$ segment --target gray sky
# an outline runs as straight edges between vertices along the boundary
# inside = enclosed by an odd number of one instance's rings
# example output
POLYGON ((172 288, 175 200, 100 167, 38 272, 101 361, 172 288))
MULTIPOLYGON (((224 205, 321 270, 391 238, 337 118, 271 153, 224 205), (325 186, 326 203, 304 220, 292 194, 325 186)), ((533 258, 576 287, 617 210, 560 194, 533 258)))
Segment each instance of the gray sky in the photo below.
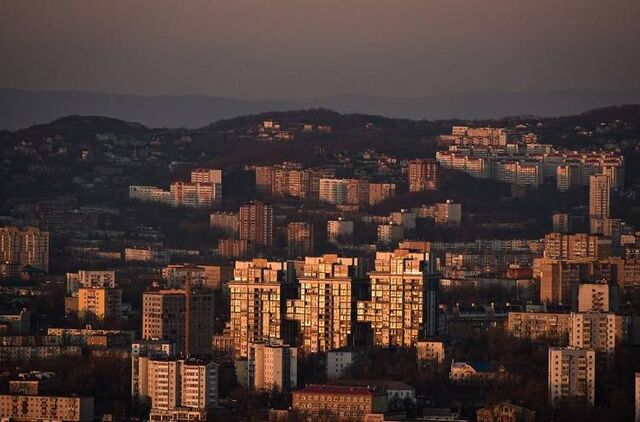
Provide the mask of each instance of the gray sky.
POLYGON ((242 98, 298 98, 347 94, 368 94, 388 96, 408 96, 480 89, 503 89, 525 91, 578 88, 611 89, 640 88, 640 0, 341 0, 230 0, 220 1, 108 0, 94 1, 40 0, 0 0, 0 88, 65 89, 144 94, 200 94, 242 98))

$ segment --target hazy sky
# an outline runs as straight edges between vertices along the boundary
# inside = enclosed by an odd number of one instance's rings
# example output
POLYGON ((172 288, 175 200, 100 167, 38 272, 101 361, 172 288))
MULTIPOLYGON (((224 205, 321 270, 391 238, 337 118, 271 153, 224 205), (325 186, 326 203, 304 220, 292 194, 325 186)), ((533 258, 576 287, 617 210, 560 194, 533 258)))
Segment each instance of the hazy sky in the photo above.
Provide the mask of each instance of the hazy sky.
POLYGON ((504 89, 526 91, 579 88, 610 89, 640 88, 640 0, 347 0, 230 0, 220 1, 108 0, 92 1, 40 0, 0 0, 0 88, 65 89, 144 94, 201 94, 243 98, 294 98, 350 94, 371 94, 389 96, 418 96, 423 94, 482 89, 504 89))

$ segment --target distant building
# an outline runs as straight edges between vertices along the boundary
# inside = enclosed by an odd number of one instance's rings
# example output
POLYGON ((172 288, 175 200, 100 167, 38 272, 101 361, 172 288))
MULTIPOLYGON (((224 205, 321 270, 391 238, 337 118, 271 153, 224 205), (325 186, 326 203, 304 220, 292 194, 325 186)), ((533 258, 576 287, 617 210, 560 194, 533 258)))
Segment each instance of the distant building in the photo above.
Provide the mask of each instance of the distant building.
POLYGON ((137 185, 131 185, 129 188, 129 198, 132 199, 145 202, 156 202, 168 205, 173 205, 174 201, 172 197, 171 192, 158 187, 153 186, 137 185))
POLYGON ((461 384, 489 383, 502 380, 508 375, 505 366, 482 362, 460 362, 452 361, 450 369, 449 378, 452 382, 461 384))
POLYGON ((452 200, 447 200, 443 203, 437 203, 435 206, 435 221, 436 225, 453 226, 460 226, 462 218, 462 207, 460 203, 457 203, 452 200))
POLYGON ((253 201, 248 204, 240 208, 239 217, 239 235, 241 240, 246 240, 252 244, 256 248, 261 249, 270 250, 273 244, 273 206, 267 205, 260 201, 253 201))
POLYGON ((28 395, 9 395, 5 394, 0 396, 0 417, 7 420, 28 421, 52 421, 89 422, 94 420, 94 401, 93 397, 74 397, 52 396, 28 395))
POLYGON ((148 247, 144 248, 127 247, 125 250, 125 261, 129 261, 152 262, 157 263, 168 264, 171 258, 170 254, 167 250, 148 247))
POLYGON ((442 366, 445 362, 446 355, 445 352, 445 344, 441 341, 419 341, 416 343, 417 359, 420 366, 432 366, 437 367, 442 366))
POLYGON ((594 234, 603 232, 602 222, 610 217, 610 192, 612 187, 610 177, 603 174, 601 175, 592 175, 589 180, 589 213, 591 232, 594 234))
POLYGON ((381 224, 377 226, 377 243, 380 245, 389 246, 395 244, 404 238, 404 230, 403 226, 394 224, 381 224))
MULTIPOLYGON (((20 230, 16 227, 0 227, 0 262, 7 263, 16 263, 21 266, 30 266, 46 272, 49 270, 49 232, 33 227, 28 227, 24 230, 20 230)), ((0 276, 5 276, 1 273, 0 276)))
POLYGON ((571 317, 569 313, 537 312, 509 312, 508 317, 508 331, 510 335, 518 338, 534 340, 547 338, 552 339, 561 344, 567 344, 571 322, 571 317))
POLYGON ((354 221, 345 220, 340 218, 337 220, 329 220, 327 223, 327 242, 331 244, 351 243, 353 241, 354 229, 354 221))
POLYGON ((437 190, 439 186, 439 165, 435 160, 425 159, 417 159, 409 162, 408 169, 409 188, 410 192, 417 192, 431 190, 437 190))
POLYGON ((218 239, 218 246, 216 251, 219 256, 223 258, 228 258, 233 259, 244 258, 248 256, 250 251, 253 251, 253 248, 249 246, 249 241, 246 239, 239 239, 228 238, 224 239, 218 239))
POLYGON ((287 239, 288 255, 291 257, 300 257, 313 254, 314 248, 314 228, 312 224, 304 222, 292 222, 287 225, 287 239))
POLYGON ((536 412, 521 406, 506 402, 504 402, 492 406, 488 406, 480 409, 476 412, 476 417, 478 422, 535 422, 536 412))
POLYGON ((221 184, 201 183, 194 183, 178 181, 170 184, 170 193, 173 205, 178 207, 201 208, 209 208, 220 205, 222 201, 222 191, 221 184))
POLYGON ((97 270, 81 270, 76 273, 66 273, 67 285, 67 293, 74 296, 78 293, 79 288, 116 288, 116 280, 115 271, 109 270, 95 271, 97 270))
POLYGON ((210 214, 210 227, 221 231, 225 235, 234 237, 239 234, 239 215, 236 213, 221 212, 218 212, 210 214))
POLYGON ((229 265, 213 265, 205 264, 201 265, 187 264, 171 264, 162 270, 163 279, 166 281, 168 288, 182 288, 185 281, 190 280, 194 285, 198 285, 213 289, 217 289, 221 287, 223 283, 227 282, 233 278, 233 268, 229 265))
POLYGON ((369 205, 373 206, 383 202, 395 196, 396 192, 396 183, 369 183, 369 205))
POLYGON ((552 405, 556 404, 563 399, 572 398, 578 398, 582 399, 587 403, 593 406, 595 398, 596 354, 594 350, 586 350, 567 348, 559 348, 553 347, 549 349, 548 370, 548 384, 549 398, 552 405))
POLYGON ((12 311, 7 311, 0 314, 0 334, 25 334, 31 331, 31 312, 25 308, 12 311))

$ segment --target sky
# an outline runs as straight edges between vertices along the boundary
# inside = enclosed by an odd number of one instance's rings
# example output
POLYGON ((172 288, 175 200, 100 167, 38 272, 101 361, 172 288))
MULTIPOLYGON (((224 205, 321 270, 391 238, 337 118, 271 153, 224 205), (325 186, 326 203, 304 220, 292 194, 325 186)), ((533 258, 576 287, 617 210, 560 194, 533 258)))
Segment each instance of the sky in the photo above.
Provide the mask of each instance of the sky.
POLYGON ((620 90, 640 88, 640 0, 341 0, 187 0, 78 0, 0 0, 0 88, 39 90, 83 90, 141 95, 192 94, 248 99, 308 98, 358 94, 399 97, 490 89, 533 92, 572 89, 620 90))

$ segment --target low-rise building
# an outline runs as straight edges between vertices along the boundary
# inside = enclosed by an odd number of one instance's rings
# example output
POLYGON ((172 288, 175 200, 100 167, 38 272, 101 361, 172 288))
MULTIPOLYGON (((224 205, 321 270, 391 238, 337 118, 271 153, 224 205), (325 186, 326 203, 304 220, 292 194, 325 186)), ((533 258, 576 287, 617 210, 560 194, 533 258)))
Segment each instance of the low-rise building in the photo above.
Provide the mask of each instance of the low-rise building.
POLYGON ((362 421, 367 414, 385 413, 388 409, 388 396, 384 391, 369 387, 326 385, 310 385, 292 393, 292 409, 305 420, 316 420, 319 415, 329 415, 337 421, 362 421))
POLYGON ((30 421, 51 421, 88 422, 94 420, 94 401, 93 397, 73 397, 51 396, 29 395, 6 395, 0 395, 0 416, 3 420, 30 421))
POLYGON ((432 366, 437 367, 442 366, 445 362, 445 344, 441 341, 419 341, 416 343, 417 359, 420 366, 432 366))
POLYGON ((452 382, 462 384, 489 383, 503 380, 508 374, 508 373, 505 367, 501 365, 483 362, 460 362, 452 361, 450 369, 449 378, 452 382))

